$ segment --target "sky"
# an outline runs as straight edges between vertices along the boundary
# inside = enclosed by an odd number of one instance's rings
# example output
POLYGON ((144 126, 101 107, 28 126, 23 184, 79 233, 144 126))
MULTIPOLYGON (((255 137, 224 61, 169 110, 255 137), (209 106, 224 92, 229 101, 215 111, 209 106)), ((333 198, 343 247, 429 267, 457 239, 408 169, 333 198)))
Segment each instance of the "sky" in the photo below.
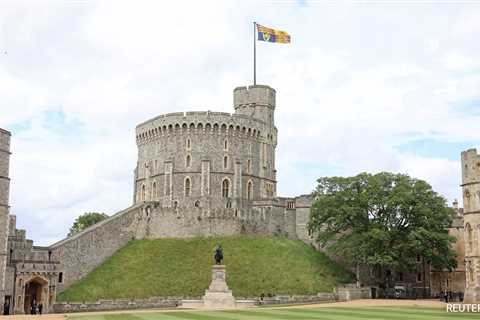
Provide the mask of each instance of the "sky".
POLYGON ((425 180, 450 203, 460 197, 460 151, 480 146, 480 94, 480 1, 399 1, 105 1, 73 0, 67 1, 0 1, 0 126, 12 132, 10 213, 17 215, 17 223, 37 245, 48 245, 64 237, 76 217, 85 212, 96 211, 112 214, 131 205, 133 198, 133 171, 136 165, 135 125, 167 112, 206 110, 232 112, 233 88, 253 83, 253 22, 290 32, 292 44, 257 43, 257 83, 269 85, 277 90, 276 124, 278 131, 277 164, 278 196, 292 196, 312 192, 318 178, 324 176, 349 176, 364 172, 392 171, 425 180))

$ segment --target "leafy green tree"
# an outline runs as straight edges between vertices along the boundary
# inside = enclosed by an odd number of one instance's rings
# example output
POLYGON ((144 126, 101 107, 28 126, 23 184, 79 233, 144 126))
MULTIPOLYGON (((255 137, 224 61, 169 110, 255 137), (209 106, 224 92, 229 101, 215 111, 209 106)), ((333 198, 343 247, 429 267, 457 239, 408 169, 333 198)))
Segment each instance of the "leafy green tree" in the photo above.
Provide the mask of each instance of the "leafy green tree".
MULTIPOLYGON (((316 199, 313 205, 308 229, 315 234, 319 243, 331 253, 349 260, 357 267, 357 281, 359 277, 359 266, 366 266, 378 270, 383 274, 389 269, 401 272, 412 270, 416 263, 417 253, 436 270, 451 269, 456 267, 455 253, 451 247, 456 238, 449 236, 448 231, 453 213, 453 209, 447 207, 446 200, 433 191, 431 186, 424 181, 412 178, 407 175, 383 172, 374 175, 365 173, 352 177, 320 177, 315 193, 316 199)), ((386 280, 381 280, 384 287, 388 287, 386 280)))
POLYGON ((75 221, 70 229, 68 235, 66 236, 70 237, 103 220, 109 217, 104 213, 91 212, 87 212, 79 216, 75 221))

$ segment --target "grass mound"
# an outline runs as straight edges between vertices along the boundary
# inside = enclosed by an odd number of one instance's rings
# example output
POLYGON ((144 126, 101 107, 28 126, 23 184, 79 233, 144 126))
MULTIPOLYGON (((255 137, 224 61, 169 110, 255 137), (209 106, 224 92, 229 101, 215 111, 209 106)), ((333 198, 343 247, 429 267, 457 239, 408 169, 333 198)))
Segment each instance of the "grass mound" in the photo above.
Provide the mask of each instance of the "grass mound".
POLYGON ((101 299, 136 298, 145 298, 153 296, 201 296, 210 284, 214 250, 219 242, 223 248, 227 273, 227 282, 236 297, 251 297, 258 296, 262 293, 283 294, 314 294, 318 292, 330 292, 337 283, 352 281, 351 275, 324 254, 315 250, 302 242, 276 237, 254 237, 240 236, 232 237, 178 239, 139 240, 132 241, 83 279, 74 284, 59 295, 58 301, 95 301, 101 299))

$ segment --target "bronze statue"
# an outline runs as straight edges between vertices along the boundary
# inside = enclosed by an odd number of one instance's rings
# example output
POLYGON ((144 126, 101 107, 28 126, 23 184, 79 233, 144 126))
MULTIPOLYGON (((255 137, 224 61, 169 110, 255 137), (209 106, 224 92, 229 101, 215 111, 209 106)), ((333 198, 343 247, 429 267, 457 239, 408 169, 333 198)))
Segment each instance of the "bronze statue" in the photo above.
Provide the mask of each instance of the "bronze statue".
POLYGON ((214 258, 217 265, 220 265, 222 263, 223 257, 223 253, 221 245, 219 244, 216 249, 215 252, 214 258))

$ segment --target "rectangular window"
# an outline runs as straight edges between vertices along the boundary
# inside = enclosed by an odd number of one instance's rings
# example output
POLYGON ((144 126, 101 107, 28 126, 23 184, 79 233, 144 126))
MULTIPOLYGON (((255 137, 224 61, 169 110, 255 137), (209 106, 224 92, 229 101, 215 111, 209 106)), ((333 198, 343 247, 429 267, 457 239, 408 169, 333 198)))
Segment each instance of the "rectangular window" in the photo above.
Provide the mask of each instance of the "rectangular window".
POLYGON ((422 274, 421 273, 417 273, 417 282, 422 282, 422 274))
POLYGON ((293 201, 287 201, 287 209, 295 209, 295 202, 293 201))
POLYGON ((58 276, 58 283, 63 283, 63 272, 60 272, 58 276))

